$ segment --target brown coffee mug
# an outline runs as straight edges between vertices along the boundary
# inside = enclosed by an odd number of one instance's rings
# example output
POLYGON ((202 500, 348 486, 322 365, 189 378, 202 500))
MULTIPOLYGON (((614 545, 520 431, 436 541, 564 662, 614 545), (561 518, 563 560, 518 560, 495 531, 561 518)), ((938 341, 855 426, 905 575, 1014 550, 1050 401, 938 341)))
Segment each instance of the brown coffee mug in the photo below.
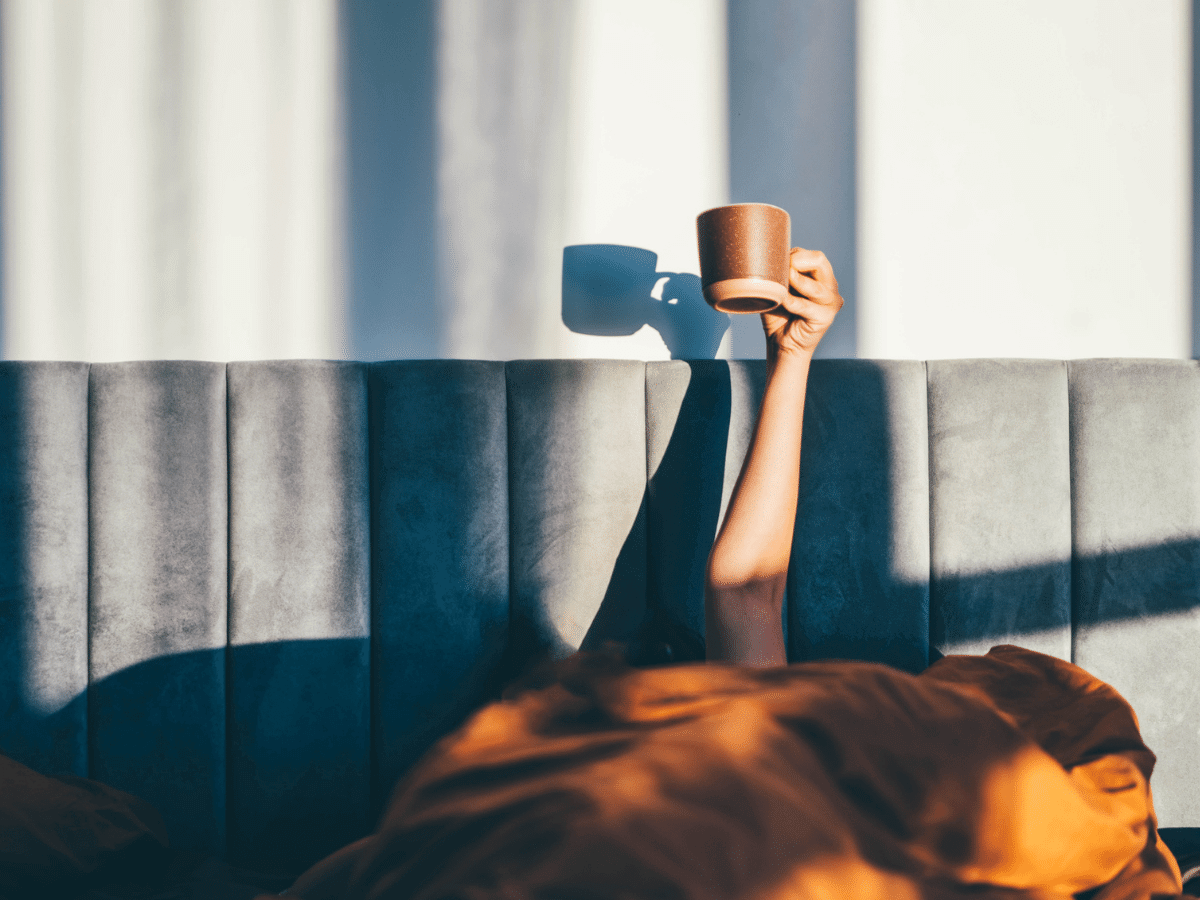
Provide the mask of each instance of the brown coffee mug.
POLYGON ((788 296, 790 273, 790 217, 785 210, 768 204, 744 203, 713 208, 700 214, 697 219, 697 230, 702 289, 706 301, 717 310, 728 313, 761 313, 782 304, 788 296))

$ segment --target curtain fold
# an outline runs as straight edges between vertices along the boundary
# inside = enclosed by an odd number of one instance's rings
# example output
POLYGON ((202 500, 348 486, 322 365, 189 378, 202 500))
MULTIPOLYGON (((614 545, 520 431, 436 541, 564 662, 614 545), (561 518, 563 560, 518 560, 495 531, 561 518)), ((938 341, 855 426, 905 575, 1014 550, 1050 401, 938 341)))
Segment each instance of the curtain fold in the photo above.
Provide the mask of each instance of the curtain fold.
POLYGON ((438 132, 440 143, 438 172, 439 292, 446 316, 445 356, 473 358, 555 357, 560 324, 560 271, 563 235, 571 45, 577 0, 442 0, 439 39, 438 132))
POLYGON ((294 3, 283 0, 4 0, 0 13, 3 31, 4 221, 4 356, 14 358, 111 360, 185 357, 218 359, 341 355, 343 316, 336 2, 329 0, 294 3))

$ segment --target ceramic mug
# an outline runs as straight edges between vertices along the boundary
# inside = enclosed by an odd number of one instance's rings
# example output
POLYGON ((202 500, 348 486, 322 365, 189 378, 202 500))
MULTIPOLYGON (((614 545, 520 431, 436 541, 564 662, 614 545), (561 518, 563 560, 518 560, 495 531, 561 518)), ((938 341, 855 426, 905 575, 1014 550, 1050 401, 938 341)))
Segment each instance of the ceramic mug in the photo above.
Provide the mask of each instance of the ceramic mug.
POLYGON ((743 203, 709 209, 697 217, 697 230, 702 289, 706 301, 717 310, 728 313, 762 313, 782 304, 788 295, 790 274, 790 217, 786 211, 773 205, 758 203, 743 203))

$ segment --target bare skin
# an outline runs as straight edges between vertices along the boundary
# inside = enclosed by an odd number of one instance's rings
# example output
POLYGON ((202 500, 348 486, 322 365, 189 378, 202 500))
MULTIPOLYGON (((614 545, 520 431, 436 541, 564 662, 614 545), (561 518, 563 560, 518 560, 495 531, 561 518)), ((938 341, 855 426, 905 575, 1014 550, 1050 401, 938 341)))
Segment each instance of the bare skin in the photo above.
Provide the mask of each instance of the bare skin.
POLYGON ((708 659, 764 666, 787 664, 782 629, 782 603, 797 508, 803 411, 809 369, 814 351, 843 304, 831 265, 822 252, 796 248, 791 251, 790 296, 782 308, 761 315, 767 343, 767 381, 752 442, 707 564, 705 607, 708 659))

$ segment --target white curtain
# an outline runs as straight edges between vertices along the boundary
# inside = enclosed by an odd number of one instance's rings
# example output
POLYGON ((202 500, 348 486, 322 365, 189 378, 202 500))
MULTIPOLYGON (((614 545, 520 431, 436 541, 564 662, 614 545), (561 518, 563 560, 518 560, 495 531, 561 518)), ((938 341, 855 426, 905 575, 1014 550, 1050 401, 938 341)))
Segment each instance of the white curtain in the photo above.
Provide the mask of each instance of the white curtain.
MULTIPOLYGON (((569 356, 666 357, 667 347, 649 324, 635 334, 573 333, 562 323, 563 249, 566 244, 630 245, 664 270, 658 281, 695 271, 694 215, 727 199, 724 0, 0 0, 3 68, 3 348, 5 358, 77 359, 322 357, 372 359, 407 357, 511 358, 569 356)), ((642 305, 671 301, 645 289, 642 305)))
POLYGON ((438 229, 440 238, 439 293, 446 324, 444 356, 472 358, 555 357, 561 327, 559 299, 562 255, 570 60, 575 0, 442 0, 438 60, 438 229))
MULTIPOLYGON (((1190 274, 1193 207, 1191 9, 1186 1, 1107 0, 1103 16, 1089 0, 1016 3, 1031 15, 1010 16, 1005 5, 916 0, 0 0, 3 276, 0 336, 5 359, 526 357, 702 355, 721 328, 699 298, 693 217, 702 209, 732 200, 773 202, 790 210, 794 243, 826 250, 837 269, 849 305, 822 346, 826 355, 971 356, 1187 355, 1198 296, 1190 274), (605 302, 588 278, 633 263, 630 327, 602 321, 605 302), (595 305, 563 324, 564 247, 591 261, 569 278, 573 299, 595 305), (1133 320, 1125 315, 1130 288, 1102 273, 1115 254, 1141 287, 1133 320), (1017 302, 1039 322, 1036 329, 995 328, 997 312, 1017 302), (1026 276, 1018 294, 991 273, 1009 270, 1017 252, 1026 276)), ((761 356, 758 324, 742 316, 716 353, 761 356)))
POLYGON ((4 228, 4 357, 9 358, 75 359, 335 357, 342 354, 343 318, 336 1, 315 0, 4 0, 0 13, 3 32, 4 228))

